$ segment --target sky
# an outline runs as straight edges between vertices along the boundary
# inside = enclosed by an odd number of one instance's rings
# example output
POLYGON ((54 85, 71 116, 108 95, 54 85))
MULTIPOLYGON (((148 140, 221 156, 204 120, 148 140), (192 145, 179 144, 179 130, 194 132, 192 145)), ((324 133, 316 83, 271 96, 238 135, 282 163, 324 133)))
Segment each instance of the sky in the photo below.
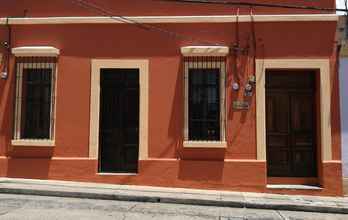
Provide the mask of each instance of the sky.
MULTIPOLYGON (((336 0, 336 7, 342 9, 346 8, 345 7, 344 4, 344 0, 336 0)), ((344 14, 341 12, 337 13, 340 14, 344 14)))

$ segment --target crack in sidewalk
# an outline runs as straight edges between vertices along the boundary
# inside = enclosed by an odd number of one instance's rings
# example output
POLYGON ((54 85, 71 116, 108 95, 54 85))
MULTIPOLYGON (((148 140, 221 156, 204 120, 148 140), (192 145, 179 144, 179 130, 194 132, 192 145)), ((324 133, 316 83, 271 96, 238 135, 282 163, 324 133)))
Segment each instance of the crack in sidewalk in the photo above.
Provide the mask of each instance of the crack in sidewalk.
POLYGON ((281 217, 282 220, 289 220, 281 214, 279 210, 275 210, 277 214, 281 217))

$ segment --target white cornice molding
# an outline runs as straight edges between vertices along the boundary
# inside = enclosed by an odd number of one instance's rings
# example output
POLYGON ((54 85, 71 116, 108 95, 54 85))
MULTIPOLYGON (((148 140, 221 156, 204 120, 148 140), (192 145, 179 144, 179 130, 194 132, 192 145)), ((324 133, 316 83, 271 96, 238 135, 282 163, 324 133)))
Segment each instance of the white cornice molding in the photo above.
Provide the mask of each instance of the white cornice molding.
MULTIPOLYGON (((0 25, 4 25, 8 24, 17 25, 44 24, 77 24, 110 23, 125 23, 121 19, 117 21, 117 17, 113 17, 113 19, 110 17, 28 17, 24 18, 0 18, 0 25)), ((210 16, 206 15, 207 16, 125 16, 125 18, 140 23, 232 23, 237 21, 237 15, 214 15, 210 16)), ((256 22, 281 22, 304 21, 337 21, 339 17, 335 14, 291 14, 289 15, 254 15, 253 20, 256 22)), ((251 16, 247 15, 241 15, 238 19, 240 23, 241 22, 251 22, 251 16)))
POLYGON ((227 56, 229 52, 229 47, 225 46, 188 46, 184 47, 181 47, 181 54, 184 56, 227 56))
POLYGON ((26 46, 22 47, 17 47, 12 49, 12 53, 16 56, 18 57, 33 56, 38 56, 55 57, 59 55, 60 54, 60 50, 54 47, 48 46, 26 46))

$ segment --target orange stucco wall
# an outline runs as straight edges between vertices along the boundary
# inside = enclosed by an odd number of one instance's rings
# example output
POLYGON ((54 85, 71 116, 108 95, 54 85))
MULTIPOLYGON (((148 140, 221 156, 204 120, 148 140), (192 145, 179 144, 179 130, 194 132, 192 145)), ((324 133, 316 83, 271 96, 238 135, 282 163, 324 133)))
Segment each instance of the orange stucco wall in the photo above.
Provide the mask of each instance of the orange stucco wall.
MULTIPOLYGON (((12 26, 13 47, 28 45, 50 45, 58 48, 62 51, 58 61, 58 75, 56 117, 56 148, 51 152, 53 156, 64 157, 88 157, 90 86, 90 62, 92 58, 142 58, 149 59, 150 63, 149 132, 149 158, 177 158, 180 153, 187 159, 193 159, 199 157, 207 158, 246 159, 256 159, 256 144, 255 95, 250 99, 252 108, 248 111, 234 111, 231 107, 231 100, 244 98, 242 90, 237 94, 227 87, 227 117, 228 121, 227 138, 229 147, 226 151, 218 150, 198 151, 181 149, 183 120, 183 75, 181 71, 182 62, 179 47, 187 45, 192 45, 191 41, 173 39, 161 34, 144 30, 128 25, 37 25, 33 26, 12 26)), ((331 57, 333 52, 333 46, 335 22, 290 22, 285 25, 280 23, 257 23, 256 31, 259 41, 257 58, 266 58, 331 57), (323 34, 319 39, 316 32, 321 28, 328 30, 328 34, 323 34), (300 41, 297 37, 297 33, 303 33, 300 41)), ((184 25, 165 25, 165 28, 192 35, 203 40, 209 40, 225 45, 232 45, 234 41, 234 28, 232 24, 206 24, 184 25)), ((4 91, 2 100, 7 100, 9 104, 2 104, 3 108, 12 109, 12 103, 10 90, 13 84, 13 73, 7 81, 2 81, 4 91)), ((239 74, 243 85, 251 68, 252 61, 245 56, 241 58, 243 64, 239 74)), ((228 56, 228 73, 227 80, 229 86, 236 75, 233 72, 233 56, 228 56)), ((241 37, 243 45, 250 34, 248 24, 241 24, 241 37)), ((0 140, 5 144, 1 146, 3 152, 3 148, 9 143, 3 139, 11 136, 11 129, 5 129, 0 140)), ((22 156, 33 151, 14 148, 9 154, 22 156)), ((9 113, 3 120, 9 121, 9 113)))
MULTIPOLYGON (((237 111, 232 109, 231 104, 233 100, 244 99, 243 91, 233 92, 230 86, 226 89, 227 98, 227 149, 182 149, 182 134, 184 113, 182 61, 179 48, 182 46, 197 45, 207 41, 223 45, 232 46, 235 41, 235 24, 157 24, 162 28, 192 36, 197 40, 174 38, 157 32, 144 30, 131 25, 120 24, 12 25, 12 47, 36 45, 47 45, 59 48, 61 52, 58 61, 56 120, 56 144, 55 148, 15 147, 10 145, 13 110, 14 61, 11 57, 11 71, 8 80, 0 80, 0 176, 72 180, 132 184, 236 190, 266 192, 267 173, 265 161, 256 161, 256 119, 255 94, 250 98, 251 108, 247 111, 237 111), (88 158, 90 106, 90 84, 91 62, 93 58, 136 59, 149 59, 150 86, 149 97, 149 160, 140 161, 139 174, 135 176, 100 176, 96 174, 97 161, 88 158)), ((267 22, 255 24, 257 42, 257 58, 330 58, 332 62, 332 124, 333 162, 327 162, 320 167, 322 175, 321 180, 324 190, 317 192, 295 192, 301 193, 328 195, 341 195, 341 182, 339 108, 334 107, 338 104, 337 79, 335 68, 335 51, 334 46, 336 22, 267 22)), ((229 86, 236 78, 240 78, 241 85, 245 84, 248 74, 252 73, 252 59, 244 54, 241 58, 241 66, 238 77, 233 70, 234 59, 231 54, 227 59, 228 69, 227 81, 229 86)), ((242 45, 250 45, 251 29, 250 23, 241 23, 240 28, 240 37, 242 45)), ((7 38, 7 28, 0 25, 0 42, 7 38)), ((331 6, 333 1, 321 1, 323 5, 331 6)), ((200 12, 207 12, 209 9, 202 7, 200 12)), ((5 8, 16 7, 8 3, 5 8)), ((2 6, 0 15, 5 14, 2 6)), ((186 11, 177 10, 180 15, 186 11)), ((48 15, 43 12, 34 15, 48 15)), ((141 10, 135 7, 135 13, 141 10)), ((145 10, 144 14, 152 14, 145 10)), ((23 0, 23 6, 28 2, 23 0)), ((158 11, 166 14, 165 10, 158 11)))
POLYGON ((274 190, 266 189, 266 166, 264 162, 252 161, 234 161, 226 162, 222 161, 194 160, 148 160, 139 162, 139 174, 135 176, 115 175, 97 175, 95 171, 97 166, 97 161, 84 158, 56 158, 52 159, 48 158, 0 158, 0 175, 15 178, 27 178, 48 179, 78 181, 106 183, 121 184, 147 185, 169 187, 179 187, 224 190, 262 192, 289 194, 328 195, 342 195, 342 190, 341 167, 340 163, 325 163, 323 167, 324 169, 325 180, 322 184, 323 189, 314 191, 308 190, 302 190, 298 191, 290 190, 274 190))

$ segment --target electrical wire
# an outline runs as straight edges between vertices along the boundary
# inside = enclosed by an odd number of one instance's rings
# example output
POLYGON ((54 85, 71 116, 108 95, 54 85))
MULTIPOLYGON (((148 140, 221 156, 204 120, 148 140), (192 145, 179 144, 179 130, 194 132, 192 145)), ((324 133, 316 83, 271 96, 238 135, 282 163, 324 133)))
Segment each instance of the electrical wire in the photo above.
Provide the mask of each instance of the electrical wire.
POLYGON ((97 5, 86 0, 71 0, 71 2, 81 7, 91 10, 95 11, 97 14, 108 17, 111 19, 119 21, 123 23, 135 25, 136 27, 149 31, 155 31, 164 34, 173 38, 182 39, 187 39, 195 43, 200 44, 208 45, 221 46, 221 45, 215 42, 208 41, 199 39, 193 36, 176 32, 172 31, 150 24, 140 23, 133 19, 131 19, 121 15, 117 15, 112 12, 105 9, 97 5))
POLYGON ((239 34, 239 22, 240 8, 237 9, 236 18, 236 46, 239 50, 240 43, 239 34))
POLYGON ((240 47, 239 30, 239 17, 240 9, 238 6, 236 14, 235 36, 235 43, 233 46, 234 63, 234 74, 237 82, 240 83, 239 70, 239 57, 240 47))
MULTIPOLYGON (((6 74, 9 74, 10 70, 10 60, 12 36, 12 29, 10 24, 9 23, 9 17, 7 17, 6 20, 6 25, 8 33, 7 40, 8 41, 4 43, 4 45, 6 52, 4 58, 4 67, 3 67, 6 72, 6 74)), ((7 79, 7 76, 6 77, 7 79)))
POLYGON ((254 14, 254 10, 252 6, 250 9, 251 28, 252 36, 253 57, 252 55, 252 58, 253 66, 252 70, 254 75, 256 74, 256 59, 257 51, 256 32, 255 27, 254 14))
POLYGON ((171 2, 178 3, 182 3, 203 4, 213 4, 217 5, 238 6, 256 7, 277 8, 296 9, 307 10, 324 11, 331 12, 335 11, 348 12, 348 9, 330 8, 325 8, 313 6, 293 5, 288 4, 270 3, 269 4, 265 3, 255 3, 236 1, 232 1, 234 2, 223 0, 216 1, 212 0, 152 0, 155 1, 171 2))

